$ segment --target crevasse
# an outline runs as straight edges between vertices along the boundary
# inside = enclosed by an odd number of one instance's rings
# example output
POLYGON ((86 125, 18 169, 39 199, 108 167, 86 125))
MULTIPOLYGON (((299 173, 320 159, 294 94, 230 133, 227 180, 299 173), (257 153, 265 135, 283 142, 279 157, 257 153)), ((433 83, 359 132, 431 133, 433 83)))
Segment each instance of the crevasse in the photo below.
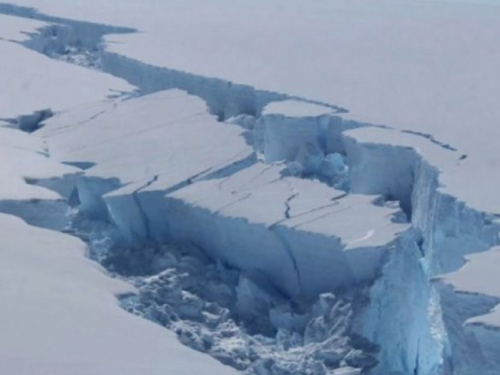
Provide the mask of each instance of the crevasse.
MULTIPOLYGON (((299 118, 262 114, 267 104, 291 98, 286 95, 260 91, 251 87, 147 65, 106 51, 101 44, 103 35, 134 31, 44 16, 29 9, 2 5, 0 12, 63 24, 47 27, 24 45, 53 57, 99 69, 126 79, 140 88, 142 94, 172 88, 182 89, 205 100, 212 112, 222 120, 245 114, 250 116, 249 140, 260 157, 268 163, 287 161, 289 171, 300 162, 300 175, 329 184, 333 183, 319 166, 331 154, 341 154, 350 172, 341 186, 346 192, 382 196, 376 203, 382 205, 399 204, 403 213, 397 220, 407 221, 412 225, 386 248, 380 250, 381 263, 374 271, 362 271, 365 278, 354 277, 345 284, 332 285, 330 277, 306 279, 311 267, 289 243, 313 243, 323 249, 343 246, 302 233, 251 225, 243 220, 220 219, 200 209, 190 207, 164 196, 199 181, 229 176, 252 165, 255 160, 246 160, 225 170, 184 182, 168 192, 143 192, 138 188, 132 196, 116 198, 105 195, 121 187, 119 181, 88 179, 83 175, 56 181, 28 181, 57 190, 68 198, 75 191, 73 202, 85 217, 101 223, 114 242, 134 247, 125 254, 132 258, 145 249, 143 243, 153 240, 165 242, 194 239, 188 223, 205 223, 205 233, 198 231, 199 243, 210 243, 210 249, 202 249, 213 261, 230 264, 241 279, 230 285, 230 295, 245 306, 251 305, 260 314, 270 314, 260 324, 270 324, 281 346, 302 347, 321 324, 309 324, 310 337, 300 327, 301 337, 291 327, 303 317, 286 319, 297 310, 276 311, 265 305, 277 299, 307 300, 304 316, 311 322, 334 311, 337 315, 335 321, 343 330, 338 337, 345 339, 344 352, 337 357, 320 345, 311 351, 311 361, 282 371, 326 371, 339 365, 362 368, 374 375, 496 374, 500 368, 498 349, 499 333, 485 327, 462 327, 466 320, 487 311, 498 302, 488 297, 461 295, 435 281, 434 277, 460 268, 466 254, 486 250, 498 244, 499 225, 491 215, 473 209, 439 190, 439 172, 414 150, 394 145, 359 142, 347 130, 368 125, 344 120, 338 114, 299 118), (228 256, 227 247, 235 243, 227 233, 251 233, 244 240, 249 249, 268 237, 277 254, 284 256, 279 275, 262 260, 262 269, 272 291, 262 292, 262 286, 254 286, 255 275, 244 275, 246 264, 228 256), (348 358, 348 353, 357 350, 373 353, 370 344, 376 344, 377 365, 362 363, 367 357, 348 358), (316 302, 318 295, 335 289, 342 298, 330 300, 324 295, 316 302), (371 343, 352 344, 358 336, 371 343), (351 316, 345 319, 346 310, 351 316)), ((0 211, 23 216, 31 224, 62 230, 66 225, 65 202, 1 202, 0 211)), ((214 350, 211 354, 236 367, 249 369, 250 355, 239 361, 224 352, 214 350)), ((259 374, 278 373, 279 368, 269 364, 265 355, 260 353, 262 361, 253 369, 259 374)), ((193 347, 192 330, 178 327, 180 338, 193 347)), ((105 240, 83 230, 79 235, 88 235, 92 247, 99 247, 105 240)), ((126 308, 137 309, 136 301, 127 301, 126 308)), ((292 362, 283 350, 284 362, 292 362)), ((259 343, 258 347, 265 351, 266 344, 259 343)), ((134 310, 152 319, 143 311, 134 310)), ((296 356, 305 355, 299 349, 296 356)))

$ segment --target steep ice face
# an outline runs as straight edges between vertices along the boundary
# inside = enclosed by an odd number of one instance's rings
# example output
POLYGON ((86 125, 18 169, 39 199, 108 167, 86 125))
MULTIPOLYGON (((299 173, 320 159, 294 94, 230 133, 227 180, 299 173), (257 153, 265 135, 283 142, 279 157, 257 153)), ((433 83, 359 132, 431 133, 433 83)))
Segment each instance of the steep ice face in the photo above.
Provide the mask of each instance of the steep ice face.
POLYGON ((434 375, 443 374, 444 341, 447 337, 439 337, 445 333, 439 326, 440 314, 432 312, 434 297, 423 264, 422 254, 414 239, 407 235, 399 238, 392 252, 387 256, 387 260, 381 271, 382 275, 371 287, 368 294, 369 298, 365 307, 361 310, 357 328, 359 333, 380 347, 378 358, 378 366, 373 369, 371 374, 423 374, 434 375))
MULTIPOLYGON (((76 181, 79 214, 113 224, 106 232, 114 246, 110 256, 100 247, 111 242, 80 234, 94 245, 93 256, 115 272, 124 274, 161 272, 169 264, 158 251, 147 252, 144 246, 127 248, 119 243, 155 239, 194 244, 214 261, 226 263, 243 272, 241 282, 227 284, 233 302, 220 305, 240 320, 251 323, 275 339, 249 339, 224 317, 214 329, 207 331, 204 325, 178 329, 181 340, 239 368, 261 366, 263 371, 311 371, 316 367, 368 368, 374 366, 373 354, 376 350, 365 342, 348 344, 353 339, 351 325, 355 316, 348 307, 312 316, 314 302, 319 294, 341 288, 349 289, 373 281, 383 263, 382 259, 399 233, 408 230, 408 225, 401 221, 399 208, 373 204, 374 196, 349 196, 324 184, 292 177, 284 177, 287 168, 279 165, 256 164, 250 157, 254 151, 243 138, 247 130, 232 125, 216 123, 211 116, 203 114, 199 101, 175 91, 124 101, 116 100, 63 113, 50 120, 37 134, 45 138, 54 158, 77 165, 86 160, 83 176, 76 181), (250 350, 240 362, 235 351, 223 348, 226 342, 220 338, 222 328, 234 331, 229 337, 239 342, 237 352, 250 350), (282 359, 270 359, 269 347, 285 345, 282 359), (315 334, 315 323, 333 329, 331 338, 315 334), (86 138, 87 131, 101 134, 98 148, 94 147, 95 138, 86 138), (175 117, 179 120, 153 125, 157 117, 175 117), (303 309, 286 307, 291 296, 303 309), (202 346, 203 338, 215 341, 214 348, 202 346), (149 142, 152 135, 162 141, 156 144, 149 142), (148 148, 136 139, 143 136, 148 148), (117 118, 121 118, 120 127, 113 125, 117 118), (249 353, 255 350, 259 353, 255 359, 249 353), (131 161, 130 154, 142 159, 131 161), (128 162, 132 168, 122 168, 128 162)), ((160 297, 151 298, 150 288, 154 287, 153 295, 184 295, 183 289, 170 289, 172 274, 168 273, 151 284, 149 280, 140 281, 146 294, 137 302, 128 299, 129 308, 170 328, 175 327, 151 301, 160 302, 160 297)), ((337 173, 347 173, 341 154, 333 153, 326 158, 337 173)), ((184 319, 194 312, 187 307, 175 313, 184 319)), ((197 301, 194 306, 205 306, 197 301)))
POLYGON ((342 131, 350 127, 350 123, 346 123, 329 108, 310 103, 288 100, 286 101, 272 103, 265 107, 262 116, 258 118, 253 130, 254 147, 266 163, 271 163, 279 161, 287 161, 289 174, 299 176, 316 176, 341 189, 348 189, 347 173, 348 169, 343 157, 345 153, 342 135, 342 131))
MULTIPOLYGON (((417 345, 417 364, 419 369, 425 368, 432 373, 468 374, 477 370, 483 373, 497 373, 499 366, 495 349, 497 343, 493 329, 471 323, 480 315, 488 313, 498 300, 487 295, 496 296, 497 292, 484 288, 489 283, 475 284, 469 280, 477 280, 479 276, 467 276, 472 267, 467 263, 464 268, 451 276, 444 279, 444 283, 451 285, 429 283, 429 278, 458 269, 464 265, 466 254, 487 251, 471 258, 491 259, 491 264, 495 264, 494 251, 489 249, 498 244, 500 227, 494 216, 471 208, 445 192, 439 181, 439 172, 419 155, 429 145, 420 141, 416 143, 405 136, 397 135, 398 144, 405 146, 413 143, 415 159, 412 163, 411 172, 413 178, 410 193, 411 199, 412 225, 416 232, 415 243, 420 254, 420 267, 414 268, 416 273, 410 280, 418 280, 417 273, 421 274, 418 294, 407 293, 413 312, 416 306, 426 313, 427 319, 412 318, 405 326, 414 332, 430 332, 430 336, 426 334, 422 336, 408 333, 405 337, 414 342, 423 340, 427 345, 417 345), (462 291, 486 294, 482 295, 463 295, 462 291), (418 364, 422 357, 425 364, 418 364), (425 350, 423 357, 420 349, 425 350)), ((382 149, 388 145, 377 134, 388 134, 384 129, 362 129, 349 132, 347 144, 355 137, 358 148, 382 149), (370 133, 370 142, 366 145, 366 133, 370 133), (373 146, 374 139, 380 142, 373 146)), ((428 154, 432 157, 444 152, 447 157, 441 157, 441 166, 448 158, 452 163, 455 157, 446 147, 428 154)), ((398 168, 391 169, 389 160, 384 169, 398 173, 398 168)), ((476 275, 483 274, 476 264, 476 275)), ((381 278, 380 283, 391 279, 389 272, 389 278, 381 278)), ((356 166, 351 164, 351 172, 356 170, 356 166)), ((381 347, 390 347, 392 341, 381 347)), ((396 167, 400 161, 394 157, 396 167)), ((402 279, 404 275, 399 275, 394 279, 402 279)), ((405 246, 406 253, 412 246, 405 246)), ((380 298, 372 298, 372 301, 380 301, 380 298)), ((393 146, 389 144, 389 150, 394 150, 393 146)), ((348 150, 348 159, 352 152, 348 150)), ((367 309, 372 313, 377 310, 367 309)), ((483 263, 482 269, 487 270, 483 263)))
MULTIPOLYGON (((185 132, 181 130, 198 123, 187 116, 169 124, 165 139, 172 134, 185 145, 198 140, 198 134, 203 134, 201 141, 182 153, 182 159, 175 159, 175 144, 169 146, 169 159, 164 159, 164 148, 159 145, 134 154, 143 158, 141 163, 132 162, 137 169, 122 170, 127 157, 122 148, 107 147, 99 153, 93 152, 92 140, 85 140, 85 128, 104 133, 101 139, 115 142, 116 135, 127 142, 127 123, 134 127, 134 136, 162 129, 143 122, 144 130, 137 130, 135 118, 156 118, 155 99, 164 99, 162 109, 171 118, 180 107, 197 114, 197 103, 179 93, 170 92, 122 102, 107 103, 105 107, 67 113, 48 121, 46 127, 38 133, 45 136, 55 156, 73 163, 83 160, 92 161, 77 189, 82 208, 94 206, 104 213, 100 218, 108 218, 128 241, 153 238, 192 244, 201 249, 214 261, 221 261, 243 272, 248 282, 232 283, 233 304, 230 310, 245 321, 252 321, 255 316, 268 317, 267 324, 273 329, 297 326, 284 315, 276 315, 269 306, 284 298, 305 302, 310 306, 319 294, 340 288, 347 289, 366 287, 367 303, 353 311, 349 330, 378 345, 377 364, 370 362, 374 374, 416 372, 438 374, 442 371, 447 339, 440 317, 439 300, 430 284, 421 231, 409 230, 409 225, 398 205, 391 202, 401 197, 412 201, 416 186, 426 178, 427 169, 417 172, 418 154, 408 149, 366 144, 342 135, 340 129, 330 138, 323 133, 313 132, 309 138, 331 153, 325 157, 336 172, 346 174, 356 190, 373 181, 363 180, 361 171, 384 168, 388 176, 372 174, 372 178, 384 182, 365 191, 385 196, 350 195, 314 181, 285 176, 290 167, 289 155, 282 156, 289 166, 241 163, 201 170, 201 175, 188 164, 181 174, 171 174, 167 162, 184 160, 188 155, 190 164, 202 151, 204 162, 225 160, 228 148, 218 147, 215 160, 208 158, 203 146, 214 128, 226 129, 234 144, 252 154, 252 150, 244 136, 250 130, 257 134, 259 125, 246 116, 233 120, 244 127, 204 122, 197 131, 185 132), (412 178, 401 186, 392 185, 409 166, 412 178), (374 150, 379 155, 370 168, 364 167, 367 150, 374 150), (261 284, 275 287, 270 301, 265 291, 251 292, 261 284), (402 289, 399 280, 411 274, 412 284, 402 289), (114 128, 110 122, 117 117, 125 118, 120 128, 114 128), (76 135, 62 125, 72 121, 77 125, 76 135), (112 187, 111 176, 120 184, 129 183, 122 187, 112 187), (258 311, 245 317, 240 311, 258 311), (402 161, 396 168, 391 163, 402 161), (334 143, 338 148, 324 146, 334 143), (399 152, 410 157, 399 157, 399 152)), ((105 264, 130 270, 160 271, 166 265, 156 252, 150 253, 133 248, 122 253, 118 250, 105 264), (145 266, 151 256, 151 266, 145 266)), ((235 360, 236 352, 209 348, 202 341, 220 333, 218 329, 207 336, 203 326, 187 329, 179 328, 180 339, 199 350, 203 349, 237 367, 254 366, 259 361, 235 360)), ((169 319, 149 302, 152 293, 148 292, 139 302, 129 301, 129 308, 169 327, 174 327, 169 319)), ((300 148, 309 137, 299 137, 294 125, 301 129, 300 118, 290 122, 284 118, 278 122, 300 148)), ((160 284, 171 285, 171 273, 154 282, 154 289, 163 290, 160 284)), ((231 338, 238 339, 240 351, 246 341, 237 329, 231 338)), ((273 149, 266 143, 270 139, 263 137, 263 148, 273 149)), ((312 122, 304 121, 314 128, 319 118, 313 118, 312 122)), ((166 289, 161 296, 167 292, 182 295, 182 288, 176 292, 166 289)), ((416 213, 416 223, 423 217, 419 208, 416 213)), ((422 184, 434 194, 434 185, 422 184)), ((359 350, 374 350, 364 343, 359 350)), ((175 314, 192 314, 190 309, 175 314)), ((266 358, 261 349, 259 359, 266 358)), ((126 148, 140 147, 130 143, 126 148)), ((264 123, 265 115, 256 122, 264 123)), ((356 359, 350 363, 356 368, 356 359)))
POLYGON ((234 370, 181 345, 174 335, 155 325, 126 313, 117 306, 116 296, 136 292, 131 285, 106 275, 85 257, 86 245, 76 237, 57 232, 67 230, 70 223, 67 200, 61 196, 71 190, 75 182, 71 176, 79 173, 79 169, 58 163, 51 159, 43 142, 35 136, 11 129, 0 128, 0 238, 0 297, 4 304, 0 312, 2 335, 0 342, 0 373, 26 375, 38 372, 57 375, 72 374, 106 374, 117 373, 129 375, 145 372, 149 374, 190 374, 194 371, 212 374, 236 374, 234 370), (33 226, 52 229, 38 229, 33 226))
POLYGON ((280 178, 281 168, 258 164, 226 178, 202 181, 167 195, 167 221, 173 241, 191 241, 207 251, 212 258, 221 259, 258 277, 265 277, 287 294, 296 298, 312 298, 319 293, 338 288, 367 282, 373 279, 385 249, 398 233, 406 230, 408 225, 391 222, 391 215, 397 215, 398 210, 372 205, 373 197, 363 196, 347 196, 342 192, 314 182, 290 177, 280 178))
POLYGON ((369 144, 365 143, 361 145, 354 143, 352 138, 346 138, 345 145, 348 161, 350 167, 349 180, 349 185, 352 192, 360 194, 380 194, 384 196, 387 201, 398 201, 410 221, 412 213, 412 194, 415 171, 415 165, 417 157, 414 150, 396 146, 369 144))

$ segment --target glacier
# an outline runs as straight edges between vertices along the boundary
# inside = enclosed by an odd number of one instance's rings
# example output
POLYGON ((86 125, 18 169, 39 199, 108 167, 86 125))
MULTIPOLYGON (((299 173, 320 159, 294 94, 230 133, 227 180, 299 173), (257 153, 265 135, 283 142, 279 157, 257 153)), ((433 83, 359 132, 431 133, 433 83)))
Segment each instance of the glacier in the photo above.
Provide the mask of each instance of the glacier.
MULTIPOLYGON (((500 366, 497 307, 500 294, 493 282, 498 261, 499 225, 494 202, 470 197, 474 191, 459 184, 466 178, 486 173, 478 165, 491 154, 474 154, 474 138, 469 144, 440 130, 407 130, 411 122, 369 115, 365 117, 359 107, 319 95, 287 95, 263 85, 235 84, 228 80, 152 64, 147 57, 129 56, 109 39, 138 35, 134 27, 120 27, 47 15, 30 8, 1 3, 2 35, 0 49, 34 60, 25 70, 7 62, 5 72, 16 71, 25 78, 40 63, 48 70, 61 72, 59 81, 35 81, 29 100, 18 100, 27 90, 2 73, 0 79, 15 89, 4 94, 7 105, 1 106, 0 175, 5 182, 0 189, 0 211, 7 230, 31 233, 78 250, 80 261, 69 269, 82 273, 80 292, 92 280, 100 285, 92 302, 112 310, 99 319, 128 321, 109 330, 135 329, 144 358, 150 358, 155 371, 196 372, 193 362, 216 373, 233 373, 232 368, 250 374, 348 374, 401 375, 496 374, 500 366), (90 258, 100 263, 113 278, 96 271, 81 254, 86 251, 90 258), (75 87, 91 86, 91 90, 67 96, 67 80, 75 87), (203 355, 179 346, 170 331, 185 345, 218 359, 224 366, 203 355), (169 364, 172 347, 183 353, 175 364, 169 364), (51 230, 42 232, 12 218, 18 216, 28 224, 51 230), (162 343, 150 354, 145 353, 157 339, 162 343), (123 310, 116 309, 115 294, 123 310)), ((123 372, 123 364, 99 359, 98 371, 123 372)), ((33 367, 12 362, 9 353, 5 371, 28 374, 33 367)), ((72 290, 56 303, 66 306, 79 292, 72 290)), ((64 283, 69 279, 59 266, 52 277, 64 283)), ((13 264, 17 262, 9 249, 4 259, 13 264)), ((40 354, 36 339, 29 355, 40 354)), ((9 245, 21 242, 23 235, 14 235, 9 245)), ((133 366, 128 373, 153 370, 133 366)), ((117 350, 117 358, 129 358, 126 351, 117 350)), ((83 314, 66 315, 69 321, 83 314)), ((5 347, 1 355, 16 351, 5 347)), ((50 258, 42 258, 48 270, 50 258)), ((42 353, 57 362, 52 353, 42 353)), ((89 344, 97 339, 88 334, 89 344)), ((26 257, 35 257, 31 248, 26 257)))

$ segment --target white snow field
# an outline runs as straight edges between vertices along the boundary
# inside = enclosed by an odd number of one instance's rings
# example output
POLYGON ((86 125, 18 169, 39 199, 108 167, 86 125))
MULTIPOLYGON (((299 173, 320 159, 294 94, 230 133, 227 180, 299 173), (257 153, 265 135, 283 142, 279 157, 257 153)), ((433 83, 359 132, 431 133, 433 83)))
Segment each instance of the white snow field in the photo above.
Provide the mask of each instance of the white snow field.
POLYGON ((500 267, 500 161, 496 141, 500 135, 500 45, 500 5, 490 1, 288 0, 238 2, 223 0, 89 0, 84 3, 59 0, 14 0, 0 4, 0 273, 0 294, 5 305, 0 313, 0 374, 202 374, 304 375, 500 375, 500 294, 497 271, 500 267))
POLYGON ((71 65, 55 62, 42 55, 29 50, 15 42, 21 42, 29 38, 25 33, 33 33, 35 29, 45 26, 41 22, 19 18, 0 15, 0 55, 4 58, 0 59, 0 69, 2 73, 0 77, 0 84, 2 88, 0 95, 0 117, 4 120, 15 120, 21 117, 18 122, 26 122, 22 126, 30 127, 37 117, 33 112, 48 110, 56 111, 73 107, 79 104, 95 100, 103 99, 117 91, 128 91, 133 90, 133 86, 122 80, 109 75, 81 69, 71 65), (34 118, 29 118, 32 113, 34 118), (67 89, 70 83, 71 88, 67 89))

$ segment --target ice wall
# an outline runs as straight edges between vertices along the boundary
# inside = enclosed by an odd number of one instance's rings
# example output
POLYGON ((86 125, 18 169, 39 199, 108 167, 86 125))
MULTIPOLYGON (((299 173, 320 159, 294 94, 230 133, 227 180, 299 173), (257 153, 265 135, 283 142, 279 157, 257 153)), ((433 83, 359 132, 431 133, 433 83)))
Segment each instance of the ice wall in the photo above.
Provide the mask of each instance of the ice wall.
POLYGON ((479 295, 460 293, 455 292, 451 286, 439 283, 437 286, 440 292, 443 312, 443 317, 449 339, 449 345, 448 349, 449 357, 446 365, 447 373, 463 375, 479 373, 489 375, 497 374, 499 370, 499 333, 496 329, 466 323, 470 319, 488 313, 498 303, 497 299, 479 295))
POLYGON ((362 194, 382 194, 387 201, 398 201, 410 221, 412 216, 412 194, 417 156, 414 150, 405 147, 364 143, 360 145, 353 138, 345 137, 344 140, 347 158, 347 163, 350 169, 349 178, 349 185, 352 192, 362 194))
POLYGON ((406 244, 398 254, 389 259, 383 271, 383 276, 374 284, 368 315, 362 322, 374 322, 375 331, 363 331, 365 335, 381 346, 381 363, 373 372, 384 374, 384 369, 394 368, 397 373, 448 374, 493 373, 499 369, 498 356, 484 354, 482 346, 493 348, 496 341, 494 331, 477 325, 465 325, 468 318, 486 313, 494 305, 491 298, 484 296, 465 296, 432 281, 435 276, 456 270, 463 266, 465 255, 477 252, 485 251, 498 244, 500 228, 493 215, 475 210, 442 191, 439 181, 439 171, 422 157, 415 148, 402 147, 389 144, 358 141, 355 131, 348 134, 345 141, 350 170, 350 182, 352 190, 366 189, 365 192, 377 192, 386 196, 398 197, 409 216, 414 230, 414 238, 406 244), (399 349, 391 346, 398 341, 405 349, 405 356, 393 356, 399 349), (393 268, 399 256, 405 256, 406 260, 393 268), (400 328, 386 336, 391 329, 400 324, 400 328), (399 332, 404 332, 400 339, 392 340, 399 332), (386 316, 391 316, 390 320, 384 323, 386 316), (397 306, 390 306, 397 299, 397 306), (377 315, 381 308, 385 312, 377 315), (383 291, 376 297, 377 290, 383 291))
POLYGON ((363 248, 344 251, 344 246, 339 239, 325 234, 309 232, 291 228, 284 225, 270 228, 263 223, 252 223, 243 217, 231 217, 196 206, 174 195, 167 198, 168 223, 172 240, 182 242, 190 242, 205 250, 212 259, 221 259, 235 267, 244 270, 254 278, 267 280, 286 295, 298 300, 312 300, 321 293, 341 288, 347 288, 368 282, 374 277, 379 259, 384 251, 383 247, 363 248), (365 262, 365 267, 356 262, 365 262))
POLYGON ((421 231, 424 239, 423 248, 427 257, 431 274, 435 275, 454 271, 464 264, 464 256, 468 254, 486 250, 498 244, 500 227, 494 220, 493 215, 474 210, 450 195, 440 192, 437 170, 421 159, 417 166, 415 185, 412 196, 414 217, 412 221, 415 227, 421 231))

